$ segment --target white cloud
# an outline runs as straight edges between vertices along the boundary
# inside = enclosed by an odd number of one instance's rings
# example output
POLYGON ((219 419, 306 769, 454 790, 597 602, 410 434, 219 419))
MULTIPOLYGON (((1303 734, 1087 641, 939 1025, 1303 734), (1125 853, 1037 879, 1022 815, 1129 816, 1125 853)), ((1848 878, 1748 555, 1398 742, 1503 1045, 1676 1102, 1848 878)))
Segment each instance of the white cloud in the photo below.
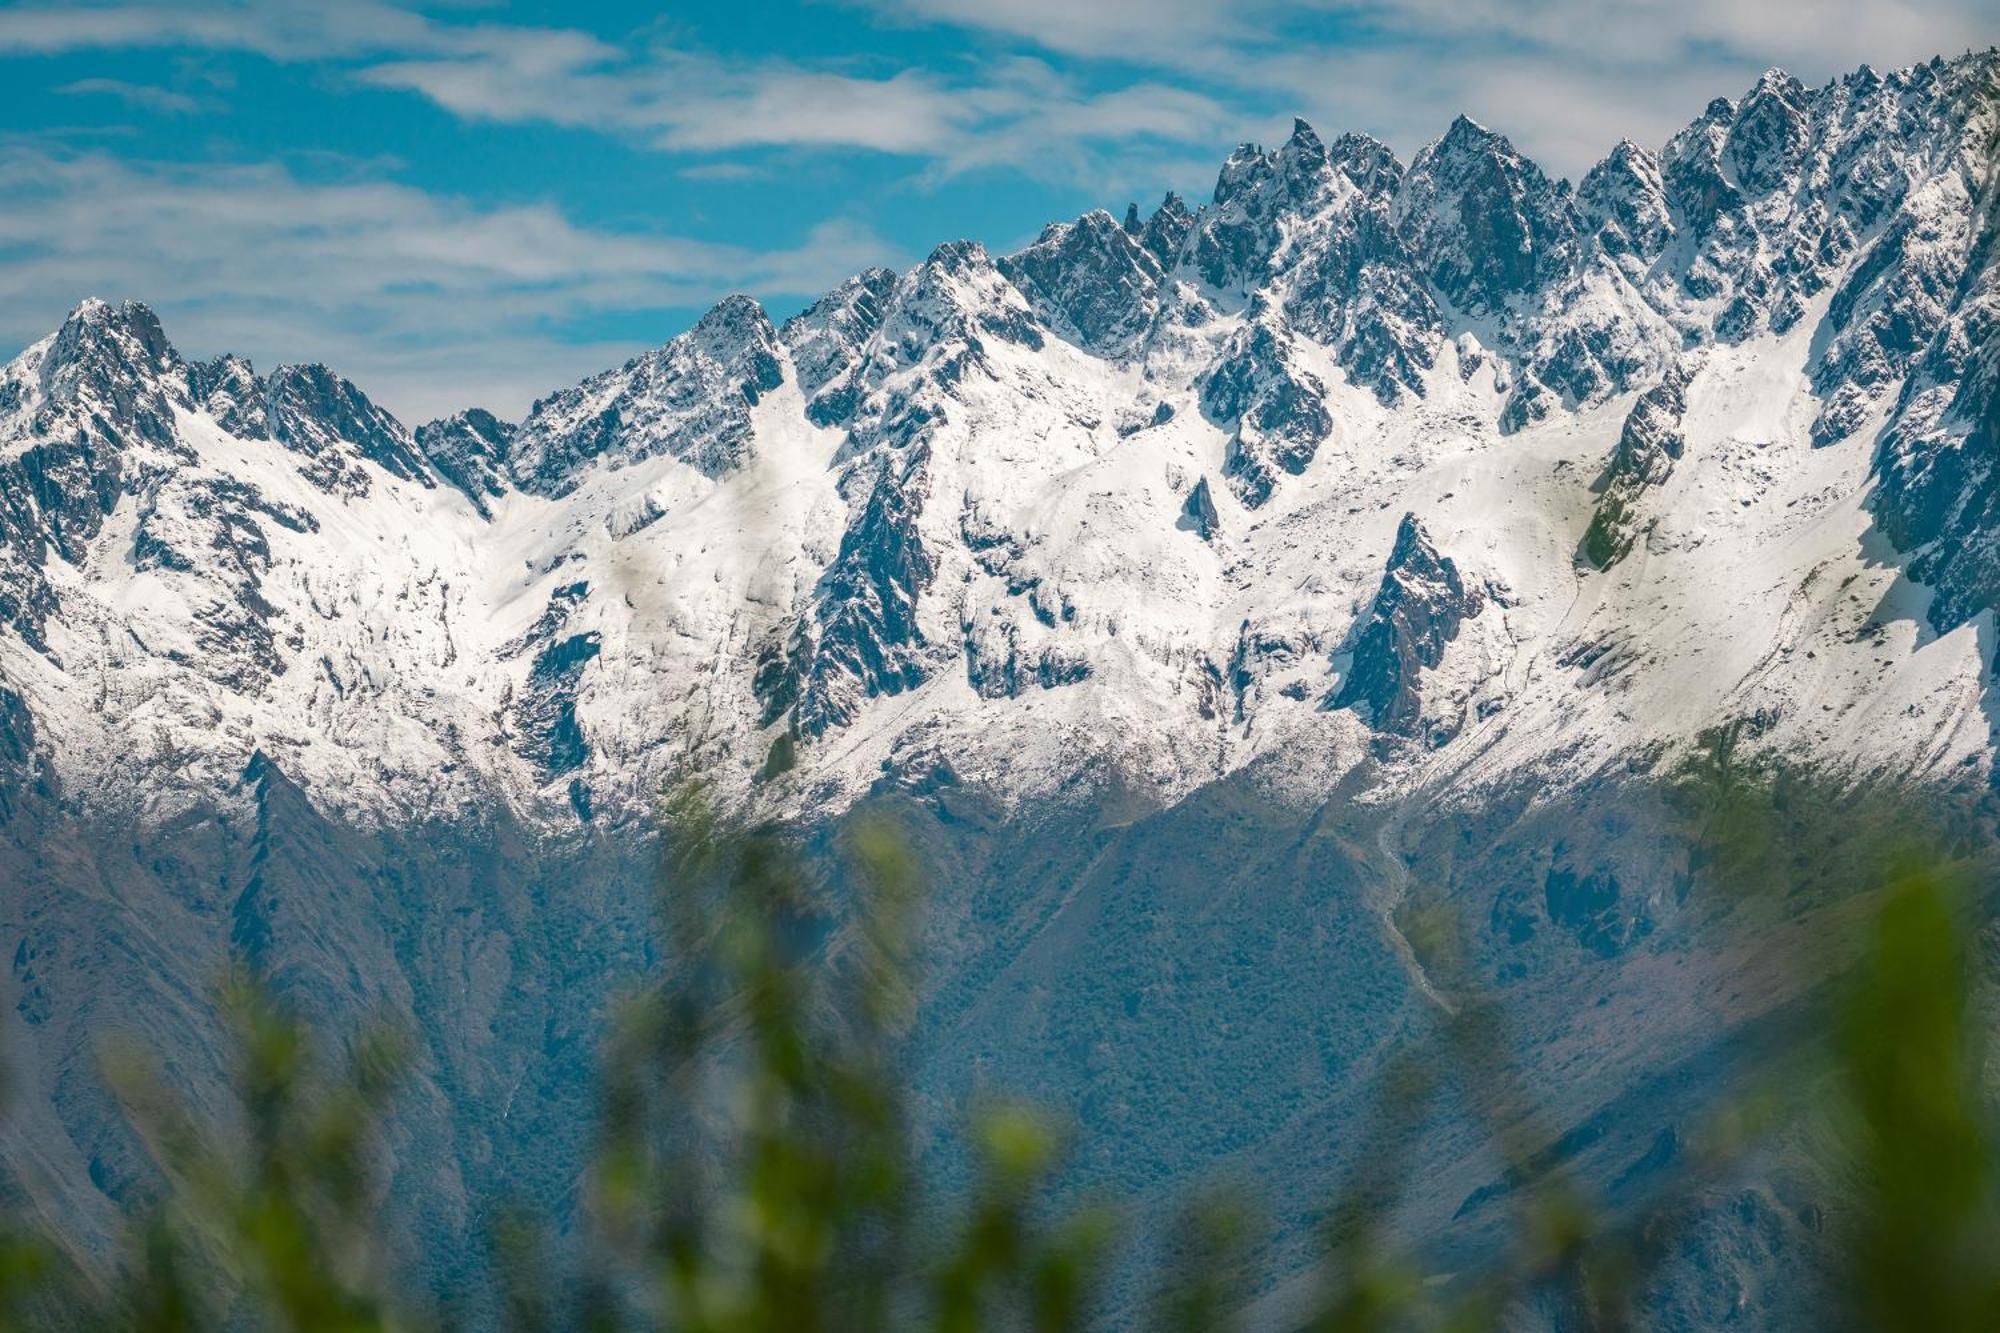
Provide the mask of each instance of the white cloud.
POLYGON ((1475 40, 1502 54, 1514 46, 1563 55, 1585 65, 1661 68, 1693 54, 1758 64, 1796 64, 1820 77, 1870 60, 1881 65, 1909 62, 1991 40, 1997 17, 1990 0, 1937 0, 1916 6, 1899 0, 1772 0, 1756 5, 1734 0, 1393 0, 1335 0, 1340 9, 1412 41, 1475 40))
POLYGON ((586 60, 614 58, 617 50, 579 30, 486 23, 440 23, 408 7, 373 0, 187 0, 172 4, 87 3, 18 5, 0 11, 0 52, 43 55, 90 49, 177 48, 251 52, 281 61, 349 59, 390 54, 455 56, 500 55, 530 69, 540 62, 569 66, 586 60))
POLYGON ((194 351, 238 350, 263 361, 326 360, 415 420, 480 397, 497 410, 513 411, 584 369, 600 368, 632 349, 574 346, 573 326, 597 316, 697 307, 735 289, 770 297, 815 295, 867 264, 900 258, 867 228, 841 220, 822 223, 795 249, 766 251, 669 236, 581 228, 550 205, 484 208, 378 179, 309 183, 276 166, 200 167, 131 164, 100 154, 66 155, 15 146, 0 151, 0 341, 18 347, 49 331, 83 295, 142 299, 156 307, 178 341, 194 351))
POLYGON ((193 97, 161 87, 133 83, 107 78, 85 78, 57 87, 55 92, 65 95, 103 95, 113 97, 136 109, 163 115, 184 115, 193 113, 200 109, 200 103, 193 97))
POLYGON ((871 78, 811 70, 780 62, 739 66, 669 51, 638 60, 557 62, 543 53, 487 50, 452 59, 390 61, 364 68, 357 76, 366 83, 416 92, 465 119, 504 122, 537 122, 629 132, 662 148, 686 152, 713 152, 776 145, 851 147, 894 153, 927 154, 966 128, 971 114, 954 91, 919 73, 871 78))
POLYGON ((986 30, 1025 40, 1046 50, 1085 57, 1143 61, 1164 58, 1180 61, 1221 44, 1241 45, 1255 41, 1272 11, 1285 7, 1270 0, 1241 0, 1234 4, 1208 0, 855 0, 886 18, 907 22, 934 23, 986 30))

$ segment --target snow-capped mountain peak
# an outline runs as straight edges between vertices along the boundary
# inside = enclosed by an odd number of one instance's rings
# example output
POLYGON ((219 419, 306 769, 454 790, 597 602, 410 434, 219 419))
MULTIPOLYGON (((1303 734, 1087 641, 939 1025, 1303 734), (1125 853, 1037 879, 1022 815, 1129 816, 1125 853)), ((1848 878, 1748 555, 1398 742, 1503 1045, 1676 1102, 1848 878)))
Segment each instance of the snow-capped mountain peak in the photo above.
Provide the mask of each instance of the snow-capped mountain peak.
POLYGON ((1990 763, 1985 653, 1968 630, 2000 590, 1995 485, 1994 52, 1806 86, 1774 70, 1655 149, 1622 141, 1572 189, 1464 116, 1404 165, 1378 141, 1297 124, 1282 146, 1231 153, 1206 205, 1086 212, 1006 256, 953 241, 907 272, 864 271, 777 328, 753 299, 730 296, 662 347, 540 400, 518 425, 472 409, 410 431, 329 368, 183 360, 146 307, 89 302, 0 373, 0 674, 80 793, 147 804, 173 783, 229 788, 254 754, 316 798, 392 818, 412 800, 501 801, 558 825, 639 810, 666 774, 697 766, 786 802, 843 801, 890 773, 939 768, 1017 793, 1105 770, 1168 794, 1282 753, 1300 782, 1375 764, 1385 783, 1474 783, 1527 769, 1574 777, 1754 713, 1763 743, 1916 772, 1990 763))

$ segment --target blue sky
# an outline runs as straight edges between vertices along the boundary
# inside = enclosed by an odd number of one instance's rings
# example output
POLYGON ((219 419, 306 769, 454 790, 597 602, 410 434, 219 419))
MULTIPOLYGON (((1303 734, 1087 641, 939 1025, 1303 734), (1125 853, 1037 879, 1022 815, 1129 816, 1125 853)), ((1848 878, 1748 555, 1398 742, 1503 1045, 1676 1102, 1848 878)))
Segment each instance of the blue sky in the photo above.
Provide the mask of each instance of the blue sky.
POLYGON ((1406 158, 1461 110, 1506 133, 1553 172, 1574 176, 1623 135, 1655 146, 1717 94, 1737 94, 1773 63, 1815 82, 1865 62, 1885 68, 2000 37, 2000 0, 1311 0, 832 0, 677 4, 355 0, 55 4, 0 4, 0 348, 9 353, 51 329, 82 295, 147 300, 185 352, 328 362, 411 421, 476 402, 515 415, 533 398, 672 336, 722 293, 748 290, 781 317, 861 266, 911 263, 939 241, 968 236, 1001 250, 1026 242, 1044 222, 1177 189, 1199 203, 1235 142, 1281 140, 1296 113, 1328 133, 1355 127, 1382 136, 1406 158))

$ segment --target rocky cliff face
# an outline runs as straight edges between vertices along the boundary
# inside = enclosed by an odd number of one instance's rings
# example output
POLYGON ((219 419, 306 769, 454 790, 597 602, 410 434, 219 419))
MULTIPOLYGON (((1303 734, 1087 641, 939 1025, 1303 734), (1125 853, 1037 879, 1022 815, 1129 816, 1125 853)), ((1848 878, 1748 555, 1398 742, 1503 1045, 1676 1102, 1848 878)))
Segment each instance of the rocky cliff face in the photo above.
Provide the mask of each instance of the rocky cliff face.
MULTIPOLYGON (((1478 615, 1486 600, 1478 589, 1467 586, 1453 560, 1438 553, 1414 515, 1403 516, 1373 605, 1352 646, 1346 671, 1328 701, 1331 708, 1353 708, 1378 730, 1403 735, 1416 735, 1422 721, 1422 672, 1438 667, 1464 622, 1478 615)), ((1430 732, 1434 744, 1451 739, 1455 724, 1430 732)))
POLYGON ((621 467, 664 454, 716 479, 748 461, 752 451, 751 407, 782 382, 774 328, 756 303, 740 296, 715 307, 691 330, 661 348, 537 403, 509 440, 507 453, 512 479, 525 492, 561 496, 575 490, 580 472, 590 465, 621 467))
MULTIPOLYGON (((1748 750, 1933 784, 1982 784, 1993 770, 1988 613, 2000 597, 2000 266, 1995 52, 1807 86, 1774 71, 1655 149, 1621 143, 1573 189, 1464 118, 1405 165, 1377 141, 1297 126, 1283 145, 1232 153, 1207 203, 1084 215, 1010 256, 952 242, 906 273, 862 272, 780 327, 739 296, 655 351, 542 399, 518 425, 472 409, 409 431, 330 369, 185 361, 144 306, 90 303, 0 371, 0 848, 25 890, 0 903, 0 940, 24 940, 8 995, 48 1156, 12 1166, 57 1208, 104 1205, 131 1153, 67 1060, 99 1017, 140 1012, 158 1041, 213 1042, 192 1016, 198 969, 233 949, 265 956, 331 1010, 387 997, 423 1013, 438 1069, 425 1142, 448 1157, 430 1197, 472 1197, 507 1158, 506 1132, 460 1104, 526 1077, 547 1125, 575 1112, 536 1046, 553 1023, 575 1040, 600 982, 534 922, 552 912, 606 960, 633 958, 644 889, 561 905, 569 858, 623 855, 663 782, 699 772, 732 799, 823 824, 859 802, 915 801, 955 867, 937 1021, 963 1036, 999 1001, 1009 940, 1036 939, 1035 1025, 989 1035, 1025 1063, 1080 1015, 1047 1006, 1093 965, 1040 922, 1187 908, 1199 898, 1132 829, 1181 845, 1231 837, 1233 803, 1298 834, 1297 938, 1349 937, 1375 919, 1343 897, 1381 868, 1341 861, 1307 825, 1375 838, 1377 812, 1420 800, 1477 826, 1522 789, 1589 807, 1604 784, 1666 769, 1723 729, 1748 750), (1062 868, 1048 894, 1021 886, 1039 864, 1062 868), (340 977, 389 977, 364 998, 340 977)), ((1463 888, 1495 951, 1531 950, 1543 976, 1669 938, 1668 886, 1570 836, 1565 848, 1463 888)), ((1133 1016, 1178 990, 1135 941, 1082 990, 1133 1016)), ((1331 1030, 1274 1123, 1348 1095, 1351 1052, 1331 1030)), ((1217 1154, 1252 1133, 1221 1093, 1197 1107, 1217 1154)), ((1257 951, 1255 886, 1231 879, 1246 929, 1229 947, 1257 951)), ((1288 945, 1269 953, 1284 990, 1316 963, 1288 945)), ((1395 986, 1398 953, 1346 957, 1395 986)), ((1186 1145, 1153 1145, 1161 1172, 1192 1170, 1186 1145)), ((1115 1097, 1089 1114, 1124 1135, 1115 1097)))

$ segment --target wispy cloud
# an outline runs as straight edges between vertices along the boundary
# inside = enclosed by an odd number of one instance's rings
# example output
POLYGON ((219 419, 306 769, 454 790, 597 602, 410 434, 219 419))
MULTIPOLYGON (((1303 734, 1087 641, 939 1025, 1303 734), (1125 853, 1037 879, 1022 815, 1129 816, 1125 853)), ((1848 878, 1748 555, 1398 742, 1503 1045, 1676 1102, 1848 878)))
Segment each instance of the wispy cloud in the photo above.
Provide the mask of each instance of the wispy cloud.
POLYGON ((928 169, 947 174, 994 164, 1081 173, 1102 166, 1100 146, 1210 135, 1233 114, 1201 93, 1146 83, 1094 94, 1038 62, 1007 59, 944 70, 869 71, 844 62, 810 64, 788 59, 731 59, 639 38, 618 45, 581 30, 490 22, 448 23, 378 0, 304 0, 280 6, 212 1, 182 5, 23 6, 0 12, 0 52, 48 54, 79 49, 146 47, 244 51, 276 60, 334 62, 359 84, 414 93, 465 120, 507 124, 540 123, 618 134, 667 153, 711 155, 766 148, 862 150, 927 159, 928 169))
POLYGON ((136 84, 109 78, 85 78, 60 86, 55 91, 62 95, 82 96, 99 95, 112 97, 134 108, 162 115, 190 115, 201 109, 201 103, 189 95, 153 85, 136 84))
POLYGON ((463 118, 507 123, 538 122, 632 133, 664 149, 699 152, 782 145, 848 147, 907 154, 928 154, 966 126, 972 115, 949 88, 924 75, 904 73, 882 78, 857 77, 774 62, 740 66, 672 51, 650 53, 642 59, 555 61, 538 52, 486 50, 449 59, 391 61, 364 68, 356 76, 365 83, 416 92, 463 118))
POLYGON ((913 23, 936 23, 984 30, 1024 40, 1043 49, 1064 54, 1132 62, 1184 62, 1188 57, 1220 47, 1261 44, 1274 14, 1289 7, 1271 0, 1240 0, 1235 5, 1210 0, 852 0, 887 19, 913 23))
POLYGON ((1764 69, 1779 65, 1812 82, 1870 63, 1884 68, 1960 51, 1990 40, 1996 27, 1992 0, 1928 0, 1920 8, 1889 0, 1770 0, 1757 4, 1709 0, 1332 0, 1358 41, 1322 65, 1276 57, 1281 85, 1337 113, 1374 120, 1406 145, 1436 132, 1452 112, 1465 110, 1508 133, 1552 170, 1578 174, 1623 136, 1657 146, 1691 119, 1712 96, 1739 93, 1764 69))
MULTIPOLYGON (((156 304, 177 338, 195 349, 246 351, 262 359, 324 359, 337 364, 402 413, 419 417, 463 404, 474 387, 499 410, 517 410, 535 395, 632 348, 576 345, 565 328, 593 316, 687 309, 739 289, 770 296, 818 294, 861 267, 902 257, 865 227, 839 219, 821 223, 796 247, 769 252, 672 236, 605 231, 579 226, 548 204, 487 208, 382 180, 310 183, 277 166, 214 167, 130 163, 101 154, 62 155, 17 146, 0 153, 0 340, 20 346, 50 329, 81 295, 134 296, 156 304)), ((663 317, 660 339, 675 330, 663 317)))
POLYGON ((1897 0, 1770 0, 1758 5, 1722 0, 1396 0, 1336 0, 1332 7, 1410 41, 1474 40, 1499 53, 1522 48, 1557 53, 1583 64, 1661 66, 1700 52, 1763 63, 1793 63, 1828 71, 1868 61, 1908 61, 1957 50, 1992 39, 1996 15, 1984 0, 1931 0, 1918 6, 1897 0))
POLYGON ((467 119, 512 123, 539 122, 624 132, 659 150, 685 154, 723 154, 742 150, 848 148, 920 158, 931 178, 1001 166, 1077 181, 1102 179, 1114 154, 1148 143, 1210 142, 1242 117, 1216 98, 1193 89, 1143 81, 1099 92, 1039 59, 1006 56, 953 73, 909 70, 876 77, 773 60, 743 62, 656 48, 609 59, 594 55, 566 63, 540 55, 524 66, 517 51, 494 49, 443 59, 382 62, 357 72, 363 82, 412 91, 467 119))
POLYGON ((191 0, 169 4, 113 3, 22 4, 0 11, 0 52, 49 55, 79 50, 154 48, 249 52, 282 61, 352 59, 396 53, 452 56, 491 53, 505 55, 526 67, 539 60, 562 65, 615 55, 615 49, 582 30, 486 22, 444 23, 408 7, 377 0, 191 0))

